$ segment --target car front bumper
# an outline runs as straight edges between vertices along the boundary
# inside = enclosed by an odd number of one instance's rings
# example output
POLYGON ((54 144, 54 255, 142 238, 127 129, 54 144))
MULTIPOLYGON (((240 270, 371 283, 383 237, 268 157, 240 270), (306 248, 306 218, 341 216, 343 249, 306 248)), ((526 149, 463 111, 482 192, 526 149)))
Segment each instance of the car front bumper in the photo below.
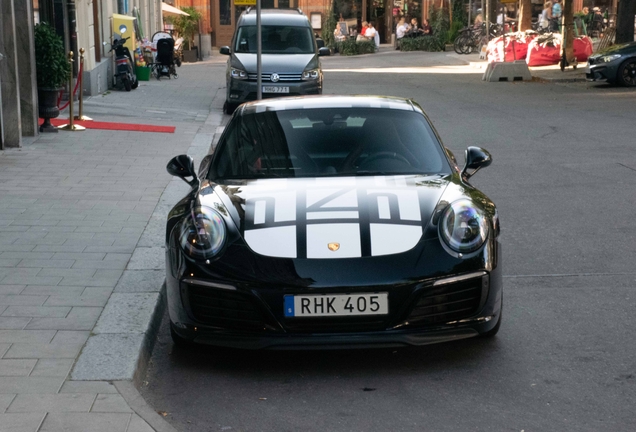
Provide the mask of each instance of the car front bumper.
MULTIPOLYGON (((391 293, 393 312, 378 322, 373 318, 357 320, 353 317, 311 318, 294 318, 287 320, 277 312, 283 309, 283 292, 278 289, 268 291, 243 289, 215 290, 223 295, 210 300, 205 298, 205 290, 214 291, 214 285, 220 288, 221 284, 202 281, 210 286, 197 286, 197 292, 191 291, 193 287, 190 279, 181 277, 177 278, 167 275, 166 282, 169 312, 172 329, 181 338, 201 344, 247 349, 347 349, 352 348, 417 346, 469 338, 485 333, 494 328, 500 318, 502 299, 501 265, 489 271, 480 271, 470 274, 481 274, 463 283, 481 286, 476 303, 471 311, 442 320, 421 320, 421 299, 426 297, 424 308, 433 316, 448 313, 447 306, 430 305, 432 295, 441 298, 443 302, 459 303, 462 298, 455 297, 457 292, 466 291, 466 286, 452 287, 451 292, 441 292, 430 281, 423 284, 382 289, 391 293), (205 317, 219 309, 232 309, 238 311, 235 315, 224 314, 222 319, 215 319, 205 322, 205 317), (260 320, 254 320, 255 315, 250 313, 256 309, 260 310, 260 320), (252 320, 258 323, 250 326, 236 325, 252 320)), ((436 282, 455 279, 454 275, 448 275, 436 282)))
POLYGON ((588 64, 585 69, 586 79, 589 81, 608 81, 612 82, 616 80, 617 71, 619 63, 613 64, 615 62, 611 62, 607 63, 603 63, 590 65, 588 64))
MULTIPOLYGON (((309 80, 307 81, 300 81, 282 82, 274 83, 267 81, 262 82, 262 87, 288 87, 289 92, 285 93, 271 92, 262 92, 262 98, 288 96, 313 95, 322 93, 322 80, 309 80)), ((228 90, 227 101, 233 104, 237 104, 257 100, 257 83, 254 81, 231 79, 228 90)))

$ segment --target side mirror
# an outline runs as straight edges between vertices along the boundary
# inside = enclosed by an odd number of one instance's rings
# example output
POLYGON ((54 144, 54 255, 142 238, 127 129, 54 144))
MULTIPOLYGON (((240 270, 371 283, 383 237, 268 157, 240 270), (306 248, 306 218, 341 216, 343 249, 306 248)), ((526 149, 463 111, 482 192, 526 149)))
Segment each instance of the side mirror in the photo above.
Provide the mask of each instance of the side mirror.
POLYGON ((221 55, 230 55, 230 48, 227 46, 222 46, 219 51, 221 55))
POLYGON ((194 167, 193 157, 186 155, 179 155, 170 160, 166 168, 169 174, 180 178, 193 187, 198 184, 199 180, 194 167), (193 177, 190 181, 186 180, 187 177, 193 177))
POLYGON ((492 162, 492 158, 489 152, 482 148, 479 147, 469 146, 465 152, 465 165, 461 173, 463 179, 467 180, 475 174, 481 168, 489 166, 492 162), (468 170, 473 170, 469 174, 468 170))
POLYGON ((331 54, 331 52, 329 48, 327 47, 323 47, 319 48, 319 56, 330 56, 331 54))

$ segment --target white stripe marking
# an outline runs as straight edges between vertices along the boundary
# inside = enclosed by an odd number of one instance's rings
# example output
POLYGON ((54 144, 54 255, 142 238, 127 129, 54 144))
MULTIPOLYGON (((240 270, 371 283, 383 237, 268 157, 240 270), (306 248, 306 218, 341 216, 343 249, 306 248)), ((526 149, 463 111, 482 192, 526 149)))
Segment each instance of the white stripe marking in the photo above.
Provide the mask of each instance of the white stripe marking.
POLYGON ((390 212, 389 201, 388 197, 384 196, 379 196, 378 198, 377 196, 377 201, 379 217, 381 219, 390 219, 390 212))
POLYGON ((334 212, 308 212, 306 216, 308 220, 335 219, 359 219, 359 211, 336 211, 334 212))
POLYGON ((254 214, 254 224, 256 225, 265 223, 266 215, 266 205, 265 201, 258 201, 255 203, 254 214))

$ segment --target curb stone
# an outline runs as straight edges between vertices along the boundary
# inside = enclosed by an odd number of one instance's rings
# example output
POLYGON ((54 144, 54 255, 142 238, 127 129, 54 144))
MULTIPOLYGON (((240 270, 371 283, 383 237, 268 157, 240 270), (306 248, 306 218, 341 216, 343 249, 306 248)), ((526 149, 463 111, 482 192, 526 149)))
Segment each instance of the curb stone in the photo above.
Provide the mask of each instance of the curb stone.
MULTIPOLYGON (((188 192, 188 185, 180 179, 173 178, 164 191, 123 274, 113 292, 71 371, 70 381, 107 381, 112 382, 130 407, 157 432, 175 432, 174 428, 148 405, 137 390, 146 372, 166 306, 163 232, 166 214, 172 206, 188 192)), ((224 118, 214 96, 210 112, 204 124, 194 138, 187 152, 197 163, 214 148, 223 130, 224 118)))

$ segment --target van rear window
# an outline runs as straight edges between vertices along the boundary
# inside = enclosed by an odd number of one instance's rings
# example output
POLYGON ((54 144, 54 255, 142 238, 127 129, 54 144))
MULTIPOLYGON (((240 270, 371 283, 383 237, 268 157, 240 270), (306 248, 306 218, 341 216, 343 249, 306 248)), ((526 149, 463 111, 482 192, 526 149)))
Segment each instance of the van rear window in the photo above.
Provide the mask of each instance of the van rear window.
MULTIPOLYGON (((315 49, 314 40, 310 28, 306 27, 288 26, 262 26, 262 53, 267 54, 311 54, 315 53, 315 49)), ((235 42, 234 52, 239 53, 257 53, 257 37, 256 26, 241 26, 238 30, 235 42)))

